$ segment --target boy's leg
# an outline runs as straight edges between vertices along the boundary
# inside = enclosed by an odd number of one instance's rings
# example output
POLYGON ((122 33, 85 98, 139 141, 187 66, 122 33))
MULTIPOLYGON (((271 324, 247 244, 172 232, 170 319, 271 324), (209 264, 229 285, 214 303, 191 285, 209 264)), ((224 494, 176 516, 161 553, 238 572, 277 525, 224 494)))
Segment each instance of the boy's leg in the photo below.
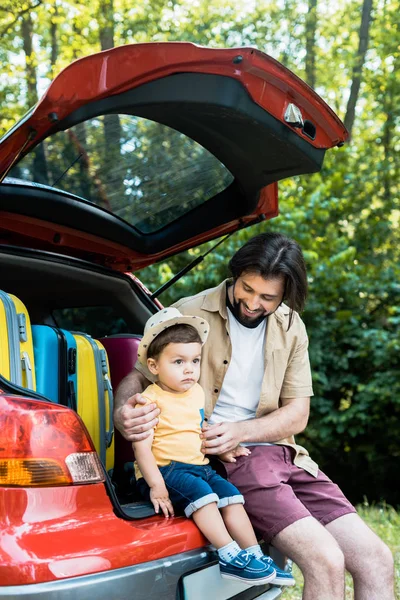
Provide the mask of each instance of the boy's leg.
POLYGON ((219 498, 208 482, 207 471, 205 467, 178 463, 170 468, 166 467, 161 468, 172 503, 184 509, 186 516, 191 517, 208 540, 217 548, 219 556, 219 563, 222 576, 239 580, 253 585, 262 585, 271 581, 276 575, 275 570, 257 559, 249 553, 242 551, 239 545, 231 537, 225 525, 217 506, 219 498))
POLYGON ((243 549, 245 549, 258 544, 257 539, 249 518, 243 506, 244 502, 244 498, 236 487, 218 474, 208 465, 205 470, 207 481, 213 491, 219 498, 218 506, 227 529, 232 537, 239 545, 243 549))
POLYGON ((258 542, 249 518, 242 504, 230 504, 220 509, 223 521, 229 533, 242 549, 245 549, 258 544, 258 542))
POLYGON ((208 504, 192 513, 192 518, 203 534, 217 550, 231 543, 233 539, 230 534, 217 507, 217 503, 213 502, 212 504, 208 504))
POLYGON ((291 586, 295 584, 295 580, 292 574, 281 569, 274 563, 270 557, 264 555, 259 545, 249 518, 242 504, 229 504, 220 509, 226 527, 233 538, 243 548, 254 555, 257 559, 263 561, 265 565, 276 572, 275 578, 271 580, 272 585, 287 586, 291 586))
POLYGON ((274 563, 270 557, 265 555, 257 541, 257 539, 249 518, 242 504, 243 499, 238 489, 208 467, 207 470, 207 480, 215 493, 220 497, 218 505, 220 510, 225 524, 229 532, 235 541, 245 550, 245 554, 252 556, 258 561, 261 561, 266 567, 270 577, 270 581, 273 585, 286 586, 290 586, 295 584, 295 580, 291 573, 288 573, 282 570, 274 563))

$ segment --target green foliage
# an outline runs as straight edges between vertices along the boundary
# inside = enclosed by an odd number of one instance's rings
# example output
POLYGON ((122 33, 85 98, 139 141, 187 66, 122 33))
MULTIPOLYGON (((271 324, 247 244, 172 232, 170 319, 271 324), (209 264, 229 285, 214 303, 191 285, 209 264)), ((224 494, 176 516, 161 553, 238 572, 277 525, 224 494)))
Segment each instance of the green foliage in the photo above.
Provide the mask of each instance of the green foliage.
MULTIPOLYGON (((188 274, 160 297, 166 306, 178 298, 218 284, 227 274, 228 259, 243 242, 260 231, 273 229, 294 237, 302 246, 309 269, 309 300, 304 316, 309 334, 315 393, 309 426, 300 439, 329 474, 336 479, 355 501, 365 494, 372 499, 385 498, 393 504, 400 503, 400 493, 395 486, 400 449, 400 351, 399 183, 400 37, 398 16, 400 9, 399 0, 376 0, 351 145, 327 153, 322 173, 280 182, 280 217, 234 234, 188 274)), ((28 63, 37 65, 39 97, 50 78, 73 60, 100 49, 100 33, 108 24, 104 7, 114 12, 113 32, 115 45, 151 41, 182 40, 212 46, 254 45, 275 57, 304 78, 305 74, 305 39, 308 5, 292 1, 262 0, 253 3, 246 0, 144 0, 134 3, 123 0, 94 0, 89 5, 78 0, 19 0, 4 3, 0 10, 0 32, 3 38, 0 50, 0 135, 28 109, 27 65, 23 51, 22 22, 29 12, 34 28, 33 53, 28 63)), ((315 46, 316 91, 344 118, 358 42, 361 0, 340 0, 335 3, 318 0, 315 46)), ((211 242, 141 271, 138 275, 153 291, 211 246, 211 242)), ((125 158, 98 155, 98 164, 124 164, 125 158)), ((91 133, 95 147, 108 128, 91 133)), ((53 160, 47 176, 56 177, 56 171, 53 160)), ((101 200, 101 188, 90 191, 101 200)), ((85 186, 85 171, 81 171, 81 185, 85 186)))

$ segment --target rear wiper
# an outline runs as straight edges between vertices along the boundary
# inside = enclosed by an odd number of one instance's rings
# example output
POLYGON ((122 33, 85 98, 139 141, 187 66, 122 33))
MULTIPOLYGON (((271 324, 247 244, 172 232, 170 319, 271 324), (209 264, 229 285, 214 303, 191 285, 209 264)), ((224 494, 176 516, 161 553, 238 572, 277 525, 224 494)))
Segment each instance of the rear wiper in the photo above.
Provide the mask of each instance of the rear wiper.
POLYGON ((203 261, 205 257, 213 251, 235 233, 240 230, 244 228, 258 223, 265 220, 265 215, 261 214, 255 219, 247 223, 242 223, 240 227, 234 230, 221 239, 213 246, 203 254, 197 257, 186 266, 173 277, 159 288, 151 295, 151 299, 155 299, 195 267, 203 261))
POLYGON ((56 184, 60 182, 63 177, 65 176, 75 163, 76 163, 82 158, 83 154, 83 152, 81 152, 71 163, 61 174, 54 182, 50 184, 50 187, 55 187, 56 184))

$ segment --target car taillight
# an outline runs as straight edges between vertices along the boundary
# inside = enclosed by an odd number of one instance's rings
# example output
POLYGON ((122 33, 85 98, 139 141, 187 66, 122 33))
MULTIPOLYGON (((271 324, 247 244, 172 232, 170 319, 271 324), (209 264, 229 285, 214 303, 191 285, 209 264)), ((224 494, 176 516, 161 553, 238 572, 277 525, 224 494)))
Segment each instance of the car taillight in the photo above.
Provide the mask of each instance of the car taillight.
POLYGON ((80 484, 104 481, 102 466, 84 425, 78 415, 68 408, 59 405, 13 396, 0 396, 0 486, 13 486, 36 487, 80 484))

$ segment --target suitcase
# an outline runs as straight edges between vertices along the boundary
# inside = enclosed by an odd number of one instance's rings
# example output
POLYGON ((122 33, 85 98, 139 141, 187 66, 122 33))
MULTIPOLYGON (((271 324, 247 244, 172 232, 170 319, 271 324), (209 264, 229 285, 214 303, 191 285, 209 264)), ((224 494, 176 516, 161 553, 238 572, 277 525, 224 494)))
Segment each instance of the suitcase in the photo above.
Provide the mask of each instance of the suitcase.
MULTIPOLYGON (((137 351, 142 336, 131 334, 118 334, 99 339, 106 349, 109 361, 112 384, 116 390, 122 379, 132 371, 137 361, 137 351)), ((134 455, 131 442, 128 441, 115 429, 115 465, 112 479, 119 489, 131 487, 131 473, 126 468, 133 463, 134 455)))
POLYGON ((34 391, 36 388, 36 381, 34 367, 34 357, 30 319, 25 305, 17 297, 0 290, 0 374, 14 384, 30 389, 34 391))
POLYGON ((74 337, 69 331, 46 325, 32 325, 32 332, 35 361, 36 387, 37 391, 48 398, 53 402, 67 406, 75 410, 77 409, 76 391, 77 387, 76 350, 76 343, 74 337))
POLYGON ((117 334, 102 338, 99 340, 106 349, 110 366, 111 377, 113 388, 116 389, 122 379, 132 371, 137 361, 137 351, 142 336, 131 334, 117 334))
POLYGON ((77 411, 84 423, 90 435, 100 457, 107 470, 112 469, 114 464, 113 415, 113 394, 109 372, 108 360, 106 350, 102 344, 85 333, 72 332, 76 342, 77 355, 77 411))

